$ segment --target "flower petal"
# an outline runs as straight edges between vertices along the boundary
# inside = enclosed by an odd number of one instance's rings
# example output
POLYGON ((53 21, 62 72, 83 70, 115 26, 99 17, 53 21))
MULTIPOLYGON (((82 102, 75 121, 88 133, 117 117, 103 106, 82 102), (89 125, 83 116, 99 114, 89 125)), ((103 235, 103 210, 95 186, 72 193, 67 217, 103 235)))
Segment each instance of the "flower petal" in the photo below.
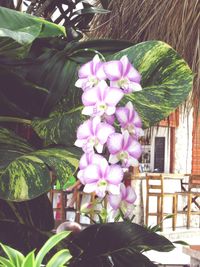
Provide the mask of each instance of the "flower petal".
POLYGON ((92 75, 93 61, 90 61, 83 65, 82 66, 79 70, 78 73, 79 78, 87 78, 87 77, 92 75))
POLYGON ((96 103, 98 100, 98 87, 92 87, 94 88, 90 88, 85 91, 84 92, 82 96, 82 101, 85 106, 90 106, 96 104, 96 103))
POLYGON ((104 198, 106 193, 107 185, 104 186, 100 185, 101 186, 97 186, 96 191, 95 191, 97 196, 100 198, 104 198))
POLYGON ((92 133, 92 124, 91 120, 89 120, 85 121, 83 124, 82 123, 79 127, 77 131, 77 138, 80 139, 85 139, 89 137, 92 133))
POLYGON ((115 116, 114 115, 110 115, 104 114, 104 117, 103 118, 108 124, 113 125, 113 124, 115 120, 115 116))
POLYGON ((75 84, 75 86, 79 88, 83 88, 85 83, 86 83, 87 79, 78 79, 75 84))
POLYGON ((86 141, 85 139, 80 140, 82 139, 77 139, 74 144, 75 146, 79 147, 83 147, 85 145, 86 141))
POLYGON ((136 111, 135 111, 133 119, 133 122, 135 126, 141 128, 142 127, 142 123, 141 119, 136 111))
POLYGON ((130 145, 127 148, 127 150, 129 154, 130 155, 135 158, 137 159, 141 156, 142 150, 142 148, 139 142, 132 138, 131 139, 130 145))
POLYGON ((120 61, 114 60, 115 61, 111 61, 104 63, 104 71, 107 77, 110 81, 114 81, 119 80, 122 76, 122 63, 120 61))
POLYGON ((112 154, 114 154, 118 153, 122 150, 123 142, 123 136, 119 133, 115 133, 111 134, 108 138, 107 144, 109 152, 112 154))
POLYGON ((99 177, 100 175, 100 171, 98 165, 94 164, 90 164, 92 165, 89 165, 85 168, 83 172, 83 176, 82 176, 86 184, 91 183, 97 182, 101 177, 99 177))
POLYGON ((109 170, 107 174, 106 180, 109 181, 110 185, 111 184, 117 185, 120 184, 123 178, 123 170, 120 165, 114 164, 116 165, 111 165, 109 168, 109 170))
POLYGON ((92 128, 92 132, 96 137, 97 129, 98 125, 101 123, 101 119, 100 116, 96 116, 91 119, 92 128))
POLYGON ((79 172, 77 173, 77 177, 83 185, 84 183, 85 185, 85 182, 83 178, 83 170, 79 170, 79 172))
POLYGON ((129 69, 127 75, 126 73, 127 78, 131 81, 139 84, 141 80, 141 76, 139 72, 131 65, 129 69))
POLYGON ((140 84, 135 82, 130 82, 129 85, 129 91, 128 89, 129 92, 128 93, 132 92, 141 91, 142 89, 142 88, 140 84))
POLYGON ((91 193, 96 191, 97 186, 96 183, 89 183, 91 184, 86 184, 84 187, 83 192, 87 193, 91 193))
POLYGON ((107 171, 108 166, 108 162, 107 161, 103 156, 101 160, 99 160, 98 164, 100 168, 102 175, 104 176, 107 171))
POLYGON ((105 144, 107 142, 108 136, 110 136, 113 132, 114 134, 115 130, 114 127, 106 123, 100 123, 97 127, 97 133, 96 135, 101 144, 105 144))
POLYGON ((122 90, 118 88, 114 88, 110 87, 105 97, 105 103, 109 105, 110 106, 116 106, 121 99, 123 98, 124 94, 122 90))
POLYGON ((129 185, 126 189, 127 193, 127 196, 125 200, 127 200, 125 201, 131 204, 133 204, 136 200, 137 196, 135 190, 130 186, 129 185))
POLYGON ((99 62, 96 66, 95 69, 95 73, 96 77, 100 80, 105 80, 107 78, 105 73, 104 70, 104 63, 103 62, 99 62))
POLYGON ((115 210, 117 210, 119 208, 121 200, 121 196, 120 194, 118 195, 114 194, 116 195, 109 194, 108 199, 110 206, 115 210))
POLYGON ((126 131, 123 131, 123 149, 126 150, 127 150, 127 149, 130 144, 130 143, 133 138, 132 139, 128 131, 129 130, 124 130, 126 131))
POLYGON ((123 182, 122 184, 121 182, 120 187, 120 192, 122 200, 124 200, 125 199, 127 195, 126 187, 123 182))
POLYGON ((124 128, 129 121, 128 122, 129 112, 128 108, 124 107, 119 107, 118 109, 117 107, 116 113, 115 113, 118 120, 121 126, 122 127, 124 128))
POLYGON ((107 106, 106 112, 105 110, 106 115, 110 116, 114 114, 116 110, 116 107, 110 106, 108 108, 107 106))
POLYGON ((94 112, 95 114, 95 110, 94 106, 86 106, 88 107, 84 107, 82 111, 82 114, 85 115, 89 115, 89 116, 93 115, 94 112))
POLYGON ((119 195, 120 193, 120 185, 109 184, 107 188, 107 191, 113 194, 114 195, 119 195))

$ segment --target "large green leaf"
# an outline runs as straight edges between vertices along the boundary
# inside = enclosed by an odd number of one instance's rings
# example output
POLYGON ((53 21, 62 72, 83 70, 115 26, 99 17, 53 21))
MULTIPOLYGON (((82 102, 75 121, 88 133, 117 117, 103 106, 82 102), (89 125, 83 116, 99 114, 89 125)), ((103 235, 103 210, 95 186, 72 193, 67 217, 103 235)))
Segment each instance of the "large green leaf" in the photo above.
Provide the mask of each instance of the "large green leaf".
POLYGON ((3 128, 0 132, 0 139, 2 136, 2 141, 0 141, 1 153, 2 157, 0 162, 1 166, 0 181, 0 197, 7 200, 16 201, 21 201, 34 198, 50 190, 52 183, 49 170, 52 169, 58 178, 62 187, 66 183, 68 178, 76 171, 81 154, 79 149, 73 147, 69 148, 62 146, 43 149, 32 152, 31 147, 24 140, 13 133, 3 128))
POLYGON ((37 38, 65 35, 64 27, 51 23, 41 18, 35 17, 24 13, 1 7, 0 8, 0 55, 5 56, 17 58, 22 58, 27 55, 33 41, 37 38))
POLYGON ((15 116, 26 118, 31 118, 35 116, 41 116, 41 107, 44 103, 44 102, 48 95, 48 90, 40 87, 32 83, 28 82, 25 78, 21 77, 14 72, 0 66, 0 85, 1 83, 0 92, 0 115, 7 116, 15 116))
POLYGON ((34 149, 31 145, 27 143, 24 139, 16 135, 11 131, 8 130, 8 129, 0 127, 0 169, 4 169, 10 162, 16 158, 21 156, 25 154, 25 153, 29 153, 33 151, 34 149))
POLYGON ((123 55, 127 55, 130 60, 141 74, 142 76, 142 84, 143 90, 126 96, 122 101, 124 103, 131 101, 142 118, 144 128, 154 125, 158 122, 165 118, 182 103, 187 97, 192 87, 192 83, 193 77, 192 72, 186 62, 168 45, 160 41, 149 41, 147 42, 141 43, 117 53, 110 58, 115 59, 120 59, 123 55))
POLYGON ((0 207, 1 205, 0 214, 0 219, 3 220, 11 220, 27 225, 34 227, 42 231, 51 231, 54 227, 54 220, 52 206, 47 195, 43 193, 43 195, 28 201, 19 202, 15 202, 7 201, 0 199, 0 207))
POLYGON ((91 59, 95 54, 93 50, 97 50, 105 54, 110 54, 130 46, 133 44, 129 42, 108 40, 91 41, 69 44, 66 45, 66 41, 58 40, 54 41, 52 49, 44 49, 46 44, 46 46, 52 46, 52 39, 49 41, 42 42, 41 39, 37 39, 37 43, 31 48, 32 56, 39 55, 36 59, 27 61, 7 60, 2 61, 0 72, 0 81, 1 85, 0 90, 0 115, 18 116, 26 118, 33 118, 33 116, 42 117, 47 116, 49 112, 55 109, 55 105, 58 103, 56 110, 63 111, 67 111, 81 103, 81 90, 77 90, 74 85, 77 78, 77 69, 79 65, 91 59), (60 49, 65 49, 62 51, 58 50, 60 49))
POLYGON ((60 113, 58 112, 52 113, 50 117, 46 119, 36 119, 32 121, 32 127, 41 138, 44 138, 47 145, 52 144, 64 144, 68 146, 72 146, 74 143, 76 139, 76 132, 78 127, 86 117, 81 114, 82 109, 81 108, 79 109, 75 109, 68 112, 60 113))
POLYGON ((91 41, 76 43, 67 44, 65 48, 61 52, 56 49, 48 49, 41 55, 37 59, 35 63, 28 73, 26 78, 31 82, 38 85, 39 87, 43 87, 49 89, 49 93, 44 102, 42 106, 42 115, 46 115, 54 108, 57 103, 61 100, 61 102, 58 106, 58 110, 67 111, 74 107, 77 107, 81 102, 81 97, 82 91, 78 89, 74 85, 77 79, 77 70, 80 65, 90 60, 95 54, 96 49, 104 54, 109 54, 119 51, 132 45, 130 42, 121 41, 105 40, 98 40, 94 41, 91 41))
POLYGON ((77 235, 73 240, 73 241, 69 248, 73 258, 69 267, 97 267, 101 266, 108 267, 112 266, 121 267, 127 266, 128 267, 150 267, 155 265, 146 258, 141 252, 147 249, 161 251, 169 251, 174 249, 174 245, 168 240, 166 238, 155 233, 150 232, 142 226, 132 223, 121 222, 117 223, 97 224, 88 227, 77 235))
POLYGON ((71 103, 80 103, 80 94, 74 94, 72 89, 74 86, 78 64, 73 60, 70 59, 66 51, 48 50, 38 58, 36 64, 32 67, 30 71, 27 75, 27 79, 41 87, 48 88, 49 93, 46 98, 42 105, 41 110, 42 115, 44 114, 48 114, 49 112, 62 97, 67 94, 69 98, 71 103))
POLYGON ((78 161, 80 157, 78 149, 74 149, 54 148, 49 148, 36 151, 29 154, 24 155, 17 158, 8 165, 3 172, 0 177, 0 194, 1 198, 8 200, 15 201, 21 201, 31 199, 36 197, 50 190, 52 186, 52 183, 49 171, 50 168, 54 170, 62 186, 66 182, 68 177, 70 177, 76 170, 78 166, 78 161))

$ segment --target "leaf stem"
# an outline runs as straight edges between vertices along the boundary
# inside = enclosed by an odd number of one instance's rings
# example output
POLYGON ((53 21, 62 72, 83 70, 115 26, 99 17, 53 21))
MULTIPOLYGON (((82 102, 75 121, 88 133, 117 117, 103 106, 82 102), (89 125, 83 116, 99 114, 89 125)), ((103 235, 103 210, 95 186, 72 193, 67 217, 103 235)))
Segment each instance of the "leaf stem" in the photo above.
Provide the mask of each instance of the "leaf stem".
POLYGON ((100 58, 102 61, 106 61, 105 56, 104 58, 103 54, 98 51, 94 49, 87 48, 81 49, 80 49, 76 51, 69 55, 72 56, 80 52, 93 52, 94 54, 98 54, 100 58))
POLYGON ((0 122, 12 122, 26 124, 31 125, 31 122, 33 121, 26 119, 14 117, 4 116, 0 116, 0 122))

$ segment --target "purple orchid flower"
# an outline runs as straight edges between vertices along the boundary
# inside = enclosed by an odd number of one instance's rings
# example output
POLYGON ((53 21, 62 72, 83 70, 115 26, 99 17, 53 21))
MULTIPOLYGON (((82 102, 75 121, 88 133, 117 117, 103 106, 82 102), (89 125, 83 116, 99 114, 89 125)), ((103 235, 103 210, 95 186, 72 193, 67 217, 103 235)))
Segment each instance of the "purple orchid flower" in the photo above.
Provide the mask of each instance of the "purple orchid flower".
POLYGON ((105 63, 101 62, 101 61, 98 55, 94 55, 96 56, 89 62, 85 64, 80 68, 78 73, 79 79, 76 81, 75 86, 83 89, 83 91, 84 91, 95 86, 99 83, 100 80, 105 80, 106 78, 106 76, 103 69, 103 64, 105 63))
POLYGON ((125 187, 125 186, 122 182, 120 185, 120 194, 116 195, 109 194, 108 200, 111 207, 115 210, 119 209, 120 208, 127 209, 130 204, 131 206, 135 202, 137 197, 135 191, 131 186, 125 187))
POLYGON ((119 194, 120 190, 120 184, 123 178, 123 169, 118 165, 109 165, 107 161, 104 157, 101 157, 101 160, 99 160, 98 164, 91 164, 86 167, 83 171, 82 177, 85 182, 85 186, 83 190, 84 192, 89 193, 95 192, 98 197, 102 198, 105 196, 106 192, 107 191, 113 194, 119 194))
POLYGON ((98 153, 102 153, 103 149, 103 146, 107 141, 109 135, 115 132, 115 131, 114 127, 106 123, 102 122, 101 121, 100 117, 95 117, 86 121, 82 124, 79 127, 77 131, 77 139, 75 143, 75 145, 82 148, 84 152, 88 152, 93 151, 94 147, 96 149, 98 153))
POLYGON ((123 167, 138 166, 138 164, 139 164, 137 159, 141 156, 142 150, 140 143, 136 140, 130 135, 129 135, 128 131, 124 131, 122 134, 118 133, 114 133, 109 136, 108 139, 107 143, 108 149, 110 153, 109 162, 112 164, 114 164, 120 161, 121 161, 123 167))
POLYGON ((105 81, 101 81, 96 87, 88 89, 83 93, 82 97, 82 101, 85 107, 84 108, 82 112, 82 114, 92 116, 101 116, 105 114, 108 115, 112 115, 114 114, 116 110, 116 106, 118 103, 122 98, 124 94, 123 93, 120 89, 116 88, 110 88, 105 81))
POLYGON ((142 127, 142 122, 137 112, 135 111, 133 106, 131 102, 129 101, 126 105, 125 107, 121 107, 117 108, 116 113, 115 113, 118 120, 122 129, 122 132, 126 130, 132 135, 136 137, 137 138, 144 135, 144 132, 141 127, 142 127))
POLYGON ((82 184, 85 184, 85 182, 83 178, 83 171, 88 165, 93 164, 97 164, 102 160, 102 156, 94 153, 92 152, 87 153, 83 154, 79 162, 79 172, 77 174, 78 179, 80 180, 82 184))
POLYGON ((105 63, 104 62, 103 68, 106 75, 109 80, 111 81, 110 84, 111 87, 115 87, 123 89, 125 93, 129 93, 142 90, 142 88, 140 84, 141 79, 141 75, 139 73, 132 65, 129 61, 127 57, 128 56, 124 56, 119 60, 110 61, 105 63))

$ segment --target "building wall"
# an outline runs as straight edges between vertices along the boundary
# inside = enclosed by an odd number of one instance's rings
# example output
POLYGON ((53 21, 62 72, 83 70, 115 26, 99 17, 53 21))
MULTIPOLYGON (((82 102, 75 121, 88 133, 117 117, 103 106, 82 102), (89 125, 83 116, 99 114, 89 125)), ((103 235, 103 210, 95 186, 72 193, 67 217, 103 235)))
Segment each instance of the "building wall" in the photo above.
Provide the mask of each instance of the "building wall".
POLYGON ((192 141, 193 121, 193 110, 191 110, 189 114, 186 114, 183 109, 181 111, 180 109, 179 125, 176 129, 175 140, 175 168, 174 172, 187 173, 191 173, 192 167, 192 141))

